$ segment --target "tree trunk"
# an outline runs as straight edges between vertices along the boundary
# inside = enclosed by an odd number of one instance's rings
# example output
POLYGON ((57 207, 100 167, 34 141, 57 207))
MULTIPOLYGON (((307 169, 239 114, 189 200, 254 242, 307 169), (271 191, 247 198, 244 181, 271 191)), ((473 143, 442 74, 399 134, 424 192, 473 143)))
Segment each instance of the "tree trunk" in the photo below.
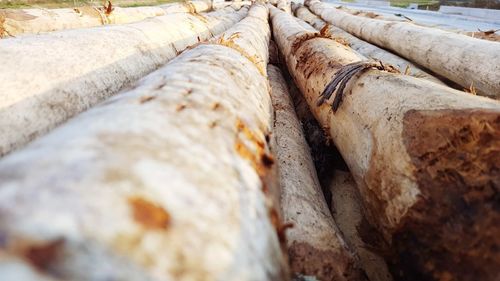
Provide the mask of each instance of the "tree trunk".
POLYGON ((446 26, 439 25, 437 26, 433 24, 428 23, 416 22, 411 18, 399 13, 392 15, 383 15, 371 12, 349 8, 341 5, 336 5, 332 3, 324 3, 330 8, 335 8, 353 15, 357 16, 361 16, 370 18, 383 20, 405 22, 411 22, 417 25, 437 28, 452 32, 469 36, 475 38, 492 41, 500 42, 500 35, 486 31, 468 31, 446 26))
POLYGON ((312 13, 311 13, 307 7, 298 7, 295 11, 296 16, 301 19, 310 24, 315 28, 322 31, 324 35, 328 36, 335 40, 348 46, 365 57, 375 59, 391 65, 395 67, 402 73, 427 80, 444 85, 444 83, 440 80, 432 75, 421 69, 416 65, 402 58, 376 46, 359 39, 356 37, 349 34, 341 29, 328 24, 312 13))
MULTIPOLYGON (((342 233, 345 240, 349 246, 359 258, 361 265, 369 280, 374 281, 388 281, 393 280, 391 276, 384 258, 371 249, 377 246, 366 243, 363 239, 365 229, 371 230, 364 214, 362 202, 355 182, 351 174, 345 171, 335 170, 333 173, 332 180, 329 185, 331 196, 331 204, 333 217, 342 233)), ((374 236, 373 232, 368 235, 374 236)))
POLYGON ((269 65, 268 72, 271 88, 271 95, 275 114, 274 131, 277 144, 276 155, 279 169, 281 188, 281 204, 284 221, 294 225, 287 233, 287 240, 288 252, 292 274, 297 275, 311 276, 316 280, 328 281, 333 280, 359 280, 360 273, 355 260, 336 227, 330 213, 318 181, 308 146, 303 134, 301 125, 295 113, 292 101, 290 99, 286 85, 279 68, 269 65))
POLYGON ((343 98, 340 92, 335 95, 334 112, 330 102, 320 104, 320 96, 339 70, 346 71, 363 58, 352 50, 337 42, 306 31, 290 16, 272 8, 273 35, 281 53, 285 56, 289 70, 319 122, 329 133, 353 174, 368 211, 370 221, 378 228, 387 242, 392 244, 392 271, 400 278, 407 280, 459 279, 464 280, 495 280, 500 259, 500 253, 494 249, 500 247, 500 207, 495 195, 499 177, 500 104, 496 101, 475 96, 417 78, 373 69, 362 72, 352 71, 340 77, 359 74, 346 85, 343 80, 340 87, 345 87, 343 98))
POLYGON ((181 51, 227 29, 243 18, 247 12, 245 8, 235 14, 231 8, 202 16, 182 13, 158 17, 141 22, 122 26, 117 25, 85 30, 64 31, 52 34, 6 39, 0 45, 0 94, 2 98, 0 105, 0 156, 25 144, 76 114, 105 99, 173 58, 181 51))
POLYGON ((276 7, 281 10, 287 13, 291 14, 291 1, 289 0, 278 0, 276 4, 276 7))
POLYGON ((272 192, 267 172, 274 162, 267 143, 272 127, 272 109, 265 69, 270 32, 267 20, 268 12, 264 5, 252 6, 247 17, 216 40, 185 52, 164 67, 144 78, 131 89, 84 113, 22 150, 11 154, 0 161, 0 191, 1 233, 4 238, 3 251, 9 255, 22 257, 39 271, 68 280, 283 280, 286 268, 277 233, 281 223, 267 194, 272 192))
POLYGON ((212 2, 212 6, 214 10, 221 9, 227 7, 231 7, 239 9, 240 8, 244 6, 247 6, 252 5, 252 1, 233 1, 229 2, 223 1, 219 1, 215 2, 212 2))
POLYGON ((329 8, 319 1, 310 1, 309 6, 312 11, 326 21, 362 39, 386 49, 392 50, 400 55, 441 75, 468 89, 472 87, 476 89, 479 94, 495 98, 500 98, 500 43, 476 39, 467 36, 432 28, 424 27, 405 22, 398 22, 378 20, 355 16, 346 13, 333 8, 329 8))
POLYGON ((210 10, 210 5, 203 1, 192 1, 194 2, 176 3, 154 7, 134 7, 128 8, 112 7, 112 11, 108 13, 104 7, 93 7, 89 6, 77 7, 73 9, 66 8, 62 9, 7 9, 0 11, 0 38, 8 36, 16 36, 24 34, 36 34, 68 29, 82 28, 86 28, 109 24, 119 24, 135 22, 143 20, 147 18, 165 15, 170 13, 187 12, 201 12, 210 10))

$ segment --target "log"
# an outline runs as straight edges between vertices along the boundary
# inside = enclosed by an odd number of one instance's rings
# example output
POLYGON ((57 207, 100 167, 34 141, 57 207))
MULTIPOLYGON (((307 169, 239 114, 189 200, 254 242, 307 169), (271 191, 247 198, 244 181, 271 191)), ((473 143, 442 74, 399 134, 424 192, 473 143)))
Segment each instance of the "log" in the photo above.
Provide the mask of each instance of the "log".
POLYGON ((212 7, 214 10, 221 9, 227 7, 232 7, 238 9, 244 6, 250 6, 254 2, 245 0, 246 1, 232 1, 230 2, 226 1, 222 1, 212 2, 212 7))
POLYGON ((466 89, 474 88, 478 94, 494 98, 500 98, 500 43, 477 39, 467 36, 437 29, 420 26, 405 22, 387 21, 354 16, 333 8, 329 8, 321 2, 313 0, 308 3, 310 10, 326 21, 346 31, 359 38, 383 48, 393 51, 401 56, 422 66, 460 85, 466 89))
POLYGON ((469 36, 474 38, 499 42, 500 40, 500 36, 487 30, 485 31, 467 31, 455 28, 439 25, 432 24, 428 24, 417 21, 413 21, 413 19, 402 14, 386 15, 377 14, 377 13, 354 9, 343 6, 337 6, 330 3, 325 3, 333 8, 335 8, 356 16, 362 16, 370 18, 377 19, 392 21, 398 21, 411 22, 418 25, 437 28, 452 32, 469 36))
POLYGON ((287 243, 289 260, 292 274, 296 276, 307 276, 316 280, 328 281, 333 280, 359 280, 360 272, 354 257, 341 236, 330 213, 321 190, 309 149, 302 130, 301 124, 297 117, 284 80, 279 69, 272 65, 268 65, 268 74, 271 87, 271 97, 275 112, 274 131, 277 145, 276 154, 279 171, 281 188, 281 205, 283 216, 283 220, 293 226, 287 233, 287 243))
MULTIPOLYGON (((389 281, 393 279, 389 271, 387 265, 383 257, 372 250, 378 246, 367 243, 362 239, 367 235, 362 232, 366 229, 371 230, 366 220, 361 199, 355 182, 349 171, 334 170, 332 179, 329 185, 331 196, 331 204, 333 217, 346 242, 360 260, 360 264, 367 276, 367 279, 373 281, 389 281)), ((374 236, 372 232, 368 234, 374 236)))
POLYGON ((0 10, 0 38, 25 34, 36 34, 61 30, 69 29, 94 27, 109 24, 120 24, 136 22, 147 18, 165 15, 170 13, 189 12, 202 12, 210 10, 210 6, 207 2, 201 1, 194 1, 192 2, 176 3, 152 7, 133 7, 129 8, 111 7, 111 11, 107 10, 106 7, 98 7, 86 6, 73 8, 53 9, 8 9, 0 10))
POLYGON ((291 14, 291 1, 289 0, 278 0, 276 4, 276 7, 281 10, 287 13, 291 14))
POLYGON ((353 36, 339 28, 336 27, 325 22, 311 12, 306 7, 302 6, 303 7, 297 7, 294 14, 299 18, 311 25, 316 29, 320 31, 325 35, 335 40, 348 46, 365 57, 375 59, 381 61, 385 64, 389 64, 393 66, 402 73, 427 80, 444 85, 443 82, 431 74, 423 70, 419 67, 411 62, 389 52, 376 46, 359 39, 357 37, 353 36))
POLYGON ((127 25, 116 25, 84 30, 70 30, 36 36, 5 39, 0 45, 0 97, 0 156, 20 147, 71 117, 112 95, 173 58, 181 51, 229 28, 246 15, 247 9, 234 13, 230 7, 226 10, 210 13, 203 16, 182 13, 166 15, 127 25))
POLYGON ((315 33, 307 32, 291 16, 272 8, 271 13, 274 38, 298 87, 304 95, 317 120, 326 129, 345 160, 355 179, 368 212, 368 219, 378 230, 391 248, 388 254, 391 270, 396 279, 413 280, 495 280, 500 263, 500 253, 494 249, 500 246, 500 210, 495 187, 499 185, 500 105, 498 101, 471 95, 421 79, 374 69, 372 63, 359 63, 363 58, 344 45, 315 33), (333 77, 340 79, 342 91, 335 94, 334 105, 329 99, 333 77))
POLYGON ((273 157, 269 153, 266 135, 272 131, 272 110, 266 73, 261 68, 267 64, 267 48, 270 35, 267 8, 262 5, 254 5, 248 16, 216 40, 184 52, 165 66, 145 77, 131 89, 85 112, 27 147, 0 160, 0 210, 2 214, 0 228, 4 242, 1 250, 10 255, 22 258, 39 272, 67 280, 285 280, 286 266, 277 233, 280 221, 273 211, 275 207, 267 194, 272 192, 267 172, 273 164, 273 157))

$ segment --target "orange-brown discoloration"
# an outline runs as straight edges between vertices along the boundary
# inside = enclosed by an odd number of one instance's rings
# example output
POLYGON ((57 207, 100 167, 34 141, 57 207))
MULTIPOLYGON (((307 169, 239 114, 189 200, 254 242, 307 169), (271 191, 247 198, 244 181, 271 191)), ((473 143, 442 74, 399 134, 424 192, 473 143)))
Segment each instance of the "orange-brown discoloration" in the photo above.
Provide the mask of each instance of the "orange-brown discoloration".
POLYGON ((128 201, 133 213, 133 217, 136 222, 140 224, 144 227, 150 229, 166 229, 171 222, 171 218, 168 212, 161 207, 156 205, 149 201, 143 198, 139 197, 131 197, 128 201))
MULTIPOLYGON (((339 70, 343 65, 332 61, 330 58, 326 57, 324 53, 320 51, 317 51, 315 47, 307 43, 313 41, 308 41, 301 46, 301 48, 297 49, 295 55, 298 59, 296 66, 297 73, 302 73, 307 80, 312 76, 321 75, 325 73, 334 73, 339 70)), ((320 40, 326 40, 325 38, 320 40)))
POLYGON ((153 96, 142 96, 139 101, 140 104, 143 104, 152 100, 156 98, 153 96))
POLYGON ((5 20, 5 19, 4 15, 0 12, 0 38, 4 38, 4 37, 9 34, 8 33, 5 28, 4 26, 5 20))
POLYGON ((414 175, 421 194, 417 203, 412 206, 393 236, 393 244, 396 255, 393 261, 393 271, 397 277, 406 280, 496 280, 500 266, 500 202, 499 198, 500 178, 500 112, 491 110, 437 110, 421 111, 413 110, 406 113, 404 117, 403 141, 414 166, 414 175))
POLYGON ((220 103, 218 102, 216 102, 212 104, 212 110, 217 110, 221 108, 222 107, 220 103))
POLYGON ((235 144, 235 149, 239 155, 251 162, 253 167, 261 178, 263 182, 263 189, 266 189, 266 182, 265 178, 269 170, 274 163, 274 158, 270 152, 266 142, 265 141, 265 135, 259 135, 248 128, 248 126, 240 120, 238 118, 236 125, 239 136, 237 138, 235 144))
POLYGON ((41 271, 47 271, 52 264, 60 257, 62 248, 64 244, 64 239, 58 239, 47 243, 35 245, 31 245, 24 250, 23 255, 34 267, 41 271))
POLYGON ((303 43, 309 40, 316 38, 321 38, 325 37, 320 33, 316 32, 308 32, 296 36, 293 38, 293 42, 291 46, 291 52, 294 53, 303 45, 303 43))
POLYGON ((176 106, 176 111, 179 112, 185 109, 186 109, 187 106, 184 104, 180 104, 176 106))

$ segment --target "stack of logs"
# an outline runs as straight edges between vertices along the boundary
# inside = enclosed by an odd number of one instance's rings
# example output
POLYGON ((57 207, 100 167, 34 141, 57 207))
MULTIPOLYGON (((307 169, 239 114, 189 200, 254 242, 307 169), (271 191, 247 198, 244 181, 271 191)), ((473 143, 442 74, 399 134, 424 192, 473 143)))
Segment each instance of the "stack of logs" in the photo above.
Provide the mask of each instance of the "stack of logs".
POLYGON ((112 6, 46 10, 34 9, 0 11, 0 173, 0 280, 351 280, 476 280, 497 281, 500 273, 500 102, 500 43, 413 24, 404 20, 366 16, 314 0, 301 4, 280 0, 267 2, 186 2, 151 7, 121 8, 112 6))

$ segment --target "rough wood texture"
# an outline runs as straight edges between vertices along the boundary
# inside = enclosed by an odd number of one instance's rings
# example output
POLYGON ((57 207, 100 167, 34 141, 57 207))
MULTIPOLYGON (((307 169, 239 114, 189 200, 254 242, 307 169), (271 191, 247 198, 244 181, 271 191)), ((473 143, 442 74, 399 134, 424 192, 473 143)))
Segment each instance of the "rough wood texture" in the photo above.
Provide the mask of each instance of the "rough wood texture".
POLYGON ((318 30, 321 30, 322 34, 348 46, 359 53, 368 58, 379 60, 386 64, 390 64, 398 69, 402 73, 427 80, 444 85, 444 83, 440 80, 409 61, 376 46, 359 39, 346 32, 341 29, 326 23, 321 19, 309 11, 307 7, 302 6, 296 8, 295 13, 296 16, 311 25, 318 30))
MULTIPOLYGON (((392 280, 385 259, 374 251, 378 245, 372 245, 363 241, 363 235, 362 231, 367 228, 370 228, 366 221, 361 198, 355 182, 350 172, 335 170, 333 173, 332 179, 329 185, 331 196, 332 213, 335 221, 348 245, 360 259, 360 264, 370 281, 387 281, 392 280)), ((370 235, 374 236, 372 232, 370 235)))
POLYGON ((350 49, 337 42, 306 31, 290 16, 272 8, 273 35, 281 53, 285 56, 289 70, 319 122, 329 133, 353 174, 368 212, 368 217, 388 243, 392 243, 391 266, 395 278, 410 280, 454 280, 496 280, 500 262, 500 253, 494 249, 500 247, 500 207, 496 196, 500 175, 500 163, 498 159, 500 144, 500 102, 454 90, 422 79, 376 70, 367 70, 355 76, 347 85, 341 106, 333 113, 330 102, 317 106, 318 98, 338 71, 348 64, 359 61, 361 57, 350 49))
POLYGON ((401 22, 387 21, 354 16, 334 8, 329 7, 316 0, 308 2, 311 11, 326 21, 364 40, 394 52, 445 77, 467 89, 474 87, 479 94, 495 98, 500 98, 500 43, 477 39, 447 31, 415 25, 407 22, 401 22))
POLYGON ((142 22, 126 25, 116 25, 84 30, 71 30, 35 36, 5 39, 0 44, 0 108, 0 156, 25 144, 76 114, 105 99, 173 58, 181 51, 227 29, 243 18, 247 12, 246 7, 236 13, 230 7, 203 16, 186 13, 173 14, 149 19, 142 22))
POLYGON ((279 221, 275 215, 273 202, 268 197, 267 172, 274 158, 269 154, 266 135, 272 130, 272 109, 267 78, 253 59, 267 63, 267 48, 270 34, 266 6, 258 5, 251 8, 248 16, 217 40, 185 52, 162 68, 144 78, 131 89, 80 115, 24 149, 0 160, 0 232, 3 239, 2 252, 22 258, 41 273, 67 280, 283 280, 286 268, 277 233, 279 221))
POLYGON ((110 24, 122 24, 140 21, 151 17, 162 16, 170 13, 189 12, 203 12, 211 9, 210 3, 203 1, 194 1, 190 2, 183 2, 153 7, 134 7, 128 8, 112 7, 112 11, 108 13, 106 8, 100 7, 85 6, 72 9, 68 8, 60 9, 8 9, 0 10, 0 38, 10 36, 16 36, 24 34, 36 34, 67 29, 86 28, 110 24))
POLYGON ((281 204, 284 222, 293 224, 292 228, 287 231, 287 239, 288 253, 292 272, 295 276, 302 275, 324 281, 335 280, 357 280, 359 272, 353 256, 337 229, 329 211, 320 187, 307 143, 304 137, 301 125, 297 117, 284 80, 279 69, 269 64, 268 73, 272 94, 272 100, 275 113, 274 131, 277 144, 276 156, 279 167, 281 190, 281 204))
POLYGON ((291 1, 289 0, 278 0, 276 4, 276 7, 281 10, 287 13, 291 14, 291 1))

